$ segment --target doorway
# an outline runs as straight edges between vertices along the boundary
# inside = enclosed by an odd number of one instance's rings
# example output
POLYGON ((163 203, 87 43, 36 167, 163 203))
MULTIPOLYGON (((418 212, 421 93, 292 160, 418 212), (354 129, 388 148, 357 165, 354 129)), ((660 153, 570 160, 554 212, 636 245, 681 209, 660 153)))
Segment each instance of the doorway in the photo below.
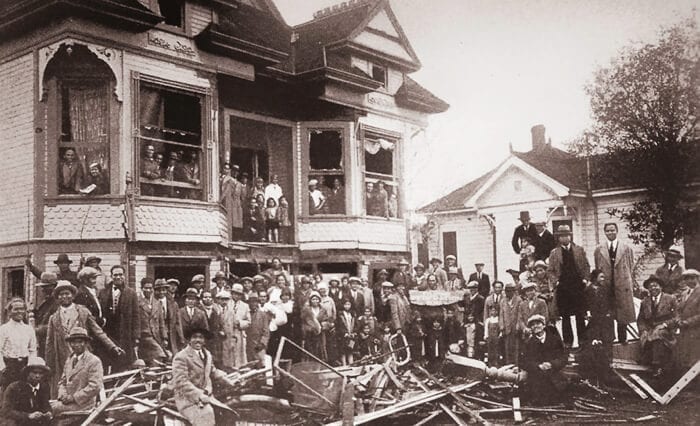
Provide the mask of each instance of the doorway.
POLYGON ((158 261, 150 265, 152 268, 153 273, 148 275, 158 278, 170 279, 172 278, 177 279, 180 283, 176 296, 180 301, 185 292, 190 286, 192 278, 197 274, 201 274, 205 276, 205 288, 209 288, 209 283, 206 272, 208 265, 208 261, 196 263, 189 259, 182 259, 178 260, 158 261))

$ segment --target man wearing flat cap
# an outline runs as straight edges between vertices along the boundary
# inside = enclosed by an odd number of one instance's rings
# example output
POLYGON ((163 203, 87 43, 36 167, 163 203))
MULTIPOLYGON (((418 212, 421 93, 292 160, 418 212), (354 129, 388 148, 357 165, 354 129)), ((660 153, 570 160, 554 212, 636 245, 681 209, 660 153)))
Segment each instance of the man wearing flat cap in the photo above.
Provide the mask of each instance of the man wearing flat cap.
POLYGON ((185 306, 179 309, 179 313, 182 330, 184 335, 188 334, 189 330, 197 328, 198 329, 208 329, 208 322, 205 313, 198 307, 199 303, 199 298, 197 289, 191 287, 187 289, 184 296, 185 300, 185 306))
POLYGON ((484 268, 484 263, 482 262, 475 263, 476 272, 472 273, 469 277, 469 282, 476 281, 478 284, 478 291, 481 296, 485 298, 490 294, 491 290, 491 286, 490 279, 489 275, 483 272, 484 268))
MULTIPOLYGON (((71 282, 76 288, 79 284, 76 272, 71 270, 70 266, 73 262, 66 253, 61 253, 53 263, 57 265, 58 271, 55 273, 58 280, 65 280, 71 282)), ((35 266, 32 262, 30 258, 26 258, 25 264, 36 278, 40 279, 43 271, 35 266)))
POLYGON ((53 418, 50 403, 50 390, 43 379, 51 372, 42 358, 34 356, 28 358, 27 366, 20 371, 20 379, 7 387, 4 391, 3 401, 1 413, 6 425, 50 425, 53 418))
POLYGON ((678 339, 678 359, 680 367, 689 368, 700 359, 700 286, 700 272, 695 269, 688 269, 682 273, 681 280, 684 286, 690 289, 690 293, 679 305, 679 321, 680 333, 678 339))
POLYGON ((652 275, 642 285, 650 292, 641 303, 637 320, 639 331, 642 354, 642 363, 649 365, 654 369, 654 377, 659 377, 664 375, 672 365, 673 357, 673 351, 676 345, 675 331, 679 325, 677 303, 674 296, 662 292, 662 279, 652 275))
POLYGON ((214 298, 221 291, 225 290, 225 286, 227 282, 226 275, 224 271, 217 271, 212 279, 214 286, 210 290, 214 298))
POLYGON ((531 335, 524 344, 522 356, 518 366, 529 374, 524 384, 522 396, 534 404, 547 404, 553 402, 566 400, 566 392, 567 382, 561 371, 568 361, 568 354, 556 329, 552 326, 546 326, 546 320, 544 316, 536 314, 527 319, 527 327, 532 331, 531 335))
POLYGON ((555 295, 557 303, 557 309, 562 318, 562 329, 564 345, 571 347, 573 340, 573 334, 570 317, 575 315, 578 341, 582 343, 585 330, 585 315, 586 309, 585 304, 584 291, 590 272, 590 266, 583 248, 573 243, 570 225, 560 225, 556 231, 559 245, 550 253, 548 273, 550 277, 550 282, 555 283, 555 295))
POLYGON ((202 274, 197 274, 192 277, 190 287, 188 288, 194 288, 197 292, 198 301, 197 304, 199 304, 199 299, 201 299, 202 293, 204 290, 204 286, 205 276, 202 274))
POLYGON ((78 279, 80 283, 77 294, 75 296, 74 302, 84 306, 88 309, 100 327, 105 327, 106 321, 98 296, 98 290, 96 286, 96 282, 99 271, 91 267, 85 266, 78 274, 78 279))

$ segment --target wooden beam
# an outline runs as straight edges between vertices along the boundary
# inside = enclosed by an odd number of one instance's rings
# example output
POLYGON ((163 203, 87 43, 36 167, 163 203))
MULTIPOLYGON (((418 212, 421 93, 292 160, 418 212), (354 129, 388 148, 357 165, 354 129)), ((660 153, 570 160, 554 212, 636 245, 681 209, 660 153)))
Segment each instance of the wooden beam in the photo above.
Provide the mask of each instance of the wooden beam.
POLYGON ((661 404, 663 404, 663 397, 656 392, 653 388, 636 374, 630 374, 629 377, 636 382, 637 386, 638 385, 656 401, 661 404))
POLYGON ((672 400, 691 382, 700 374, 700 360, 695 363, 693 367, 686 372, 663 396, 663 400, 662 404, 667 405, 672 400))
POLYGON ((515 422, 522 422, 523 420, 522 414, 520 410, 520 401, 519 397, 513 397, 512 401, 513 403, 513 417, 515 422))
POLYGON ((316 396, 327 402, 332 407, 337 405, 331 401, 311 387, 290 373, 279 367, 275 367, 279 373, 291 379, 306 389, 311 392, 316 396))
POLYGON ((648 395, 633 382, 626 377, 622 374, 614 370, 613 370, 616 375, 629 387, 641 398, 644 400, 648 399, 648 395))
MULTIPOLYGON (((458 416, 446 405, 443 403, 439 403, 438 405, 449 417, 453 419, 458 426, 466 426, 466 423, 458 416)), ((429 388, 422 382, 410 371, 409 372, 410 377, 418 384, 421 389, 425 391, 429 391, 429 388)))
POLYGON ((180 420, 183 420, 189 422, 189 420, 178 412, 166 407, 162 407, 157 404, 151 402, 147 400, 142 400, 144 399, 134 397, 134 396, 125 394, 121 396, 125 398, 154 409, 160 410, 180 420))
POLYGON ((413 426, 420 426, 428 424, 436 417, 441 413, 441 410, 436 410, 431 413, 425 418, 414 424, 413 426))
POLYGON ((433 375, 429 372, 422 366, 417 366, 417 368, 432 380, 437 386, 446 391, 452 396, 458 406, 468 414, 473 420, 482 424, 488 424, 475 410, 473 410, 461 396, 452 390, 441 382, 433 375))
POLYGON ((135 381, 138 375, 134 374, 123 383, 111 393, 109 397, 105 398, 90 414, 81 424, 81 426, 87 426, 93 423, 93 422, 115 399, 135 381))

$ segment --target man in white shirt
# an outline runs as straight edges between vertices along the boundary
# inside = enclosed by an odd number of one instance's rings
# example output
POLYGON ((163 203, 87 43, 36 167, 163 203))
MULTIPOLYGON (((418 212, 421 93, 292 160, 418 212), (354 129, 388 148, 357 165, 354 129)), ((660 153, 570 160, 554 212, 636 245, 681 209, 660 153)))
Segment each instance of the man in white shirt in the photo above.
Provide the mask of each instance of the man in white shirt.
POLYGON ((279 182, 278 175, 274 174, 272 177, 271 181, 265 188, 264 195, 266 204, 271 197, 275 201, 276 205, 279 205, 279 200, 283 195, 283 191, 278 182, 279 182))
POLYGON ((314 179, 311 179, 308 184, 309 188, 310 208, 309 214, 317 214, 321 213, 326 201, 325 197, 320 190, 317 189, 318 184, 318 180, 314 179))
POLYGON ((0 327, 0 373, 2 373, 0 380, 0 384, 4 389, 11 383, 20 379, 22 369, 27 365, 28 356, 37 356, 37 342, 34 330, 31 326, 23 322, 26 312, 26 305, 23 299, 17 298, 13 298, 7 305, 6 309, 11 319, 0 327))

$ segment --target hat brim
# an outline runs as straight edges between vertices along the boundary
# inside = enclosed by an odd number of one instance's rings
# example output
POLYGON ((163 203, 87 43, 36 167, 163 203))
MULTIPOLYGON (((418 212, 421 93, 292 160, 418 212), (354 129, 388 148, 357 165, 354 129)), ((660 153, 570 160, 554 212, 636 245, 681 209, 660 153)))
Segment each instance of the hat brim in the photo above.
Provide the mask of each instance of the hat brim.
POLYGON ((72 264, 73 262, 73 261, 69 259, 66 261, 61 261, 57 260, 53 261, 53 263, 59 265, 57 264, 65 263, 72 264))
POLYGON ((73 287, 67 287, 63 286, 65 287, 58 287, 54 288, 53 293, 53 297, 58 297, 58 294, 63 291, 66 290, 70 291, 74 297, 77 293, 77 288, 73 287))
POLYGON ((93 340, 92 339, 90 336, 79 335, 81 336, 71 336, 69 335, 64 338, 65 341, 68 342, 75 340, 84 340, 89 342, 93 340))
POLYGON ((664 254, 665 256, 669 256, 669 255, 673 256, 677 256, 679 259, 683 259, 684 257, 680 252, 674 251, 665 251, 664 254))
POLYGON ((650 277, 643 282, 643 287, 646 289, 648 289, 651 283, 655 283, 659 284, 660 287, 663 287, 664 284, 662 280, 656 277, 650 277))
POLYGON ((39 282, 35 284, 35 287, 42 287, 55 286, 58 284, 56 283, 49 283, 39 282))
POLYGON ((29 366, 25 366, 22 370, 22 374, 25 375, 29 373, 30 371, 35 370, 40 370, 46 374, 50 374, 51 370, 48 366, 44 365, 27 365, 29 366))
POLYGON ((203 328, 194 328, 186 331, 184 335, 184 336, 186 340, 190 340, 192 336, 196 333, 201 333, 204 337, 204 338, 208 340, 211 339, 212 335, 209 331, 203 328))

